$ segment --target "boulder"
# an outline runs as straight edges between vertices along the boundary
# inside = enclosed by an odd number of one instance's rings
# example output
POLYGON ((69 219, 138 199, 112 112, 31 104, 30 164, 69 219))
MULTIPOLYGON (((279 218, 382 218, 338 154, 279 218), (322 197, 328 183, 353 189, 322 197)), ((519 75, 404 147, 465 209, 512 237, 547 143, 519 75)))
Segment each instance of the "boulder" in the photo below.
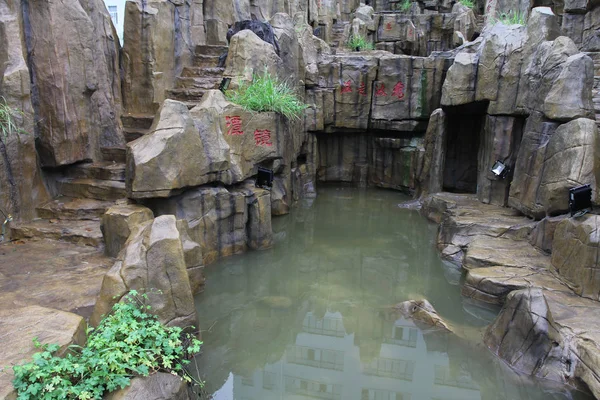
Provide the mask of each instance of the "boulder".
POLYGON ((100 294, 89 323, 96 327, 103 316, 110 312, 112 306, 131 290, 136 290, 149 295, 148 305, 152 307, 150 311, 156 315, 161 323, 170 326, 178 326, 186 328, 197 324, 196 312, 188 275, 185 255, 182 243, 182 236, 178 229, 175 215, 166 215, 141 224, 129 238, 117 261, 104 278, 100 294))
POLYGON ((567 121, 578 118, 595 118, 594 107, 592 101, 592 93, 590 89, 594 83, 594 65, 589 56, 579 53, 568 58, 563 65, 562 71, 552 86, 544 101, 543 109, 546 116, 552 120, 567 121))
POLYGON ((512 367, 521 373, 558 382, 567 383, 573 376, 574 371, 571 365, 571 357, 568 345, 561 334, 560 329, 554 320, 542 289, 534 288, 529 288, 512 292, 508 296, 500 314, 493 324, 487 329, 484 340, 488 347, 512 367))
POLYGON ((125 2, 124 33, 125 39, 122 53, 124 106, 128 113, 135 115, 154 115, 166 97, 166 91, 175 87, 177 77, 183 66, 190 64, 196 44, 204 44, 204 21, 199 21, 202 3, 187 1, 134 0, 125 2))
POLYGON ((228 148, 226 142, 215 136, 220 133, 203 124, 196 124, 186 105, 177 101, 165 100, 151 128, 149 133, 127 144, 127 153, 126 185, 129 197, 135 198, 156 197, 167 197, 177 190, 206 183, 214 179, 216 175, 228 167, 228 148))
POLYGON ((197 294, 203 290, 205 282, 204 267, 204 262, 201 245, 192 239, 188 222, 185 220, 177 220, 177 228, 181 236, 181 240, 191 289, 193 294, 197 294))
POLYGON ((571 39, 561 36, 551 41, 542 41, 536 46, 531 46, 526 50, 530 55, 524 65, 519 86, 521 87, 517 100, 517 109, 527 110, 529 113, 538 112, 544 112, 544 106, 545 100, 548 94, 561 73, 564 65, 569 57, 577 54, 579 49, 571 39))
POLYGON ((132 379, 131 383, 128 387, 112 392, 105 396, 105 400, 191 400, 188 390, 188 385, 179 376, 175 376, 171 374, 158 372, 146 377, 132 379))
POLYGON ((81 316, 67 312, 36 306, 30 306, 22 308, 15 308, 8 310, 0 310, 0 338, 2 338, 3 349, 0 358, 0 365, 7 368, 0 369, 0 399, 16 399, 16 393, 11 383, 14 377, 11 365, 20 364, 31 361, 31 356, 41 350, 34 346, 33 339, 37 338, 42 344, 58 344, 60 348, 57 353, 58 357, 64 355, 67 351, 69 346, 73 345, 84 346, 86 341, 86 322, 81 316))
MULTIPOLYGON (((303 58, 303 52, 300 46, 298 35, 295 29, 294 22, 288 14, 282 13, 276 13, 271 20, 271 24, 276 43, 279 50, 277 53, 283 62, 285 80, 290 86, 295 87, 303 84, 305 77, 305 62, 303 58)), ((304 88, 299 86, 298 91, 303 92, 304 88)))
POLYGON ((290 210, 289 188, 287 188, 287 180, 281 176, 275 176, 273 181, 273 185, 270 192, 271 200, 271 214, 274 216, 284 215, 289 214, 290 210))
POLYGON ((546 253, 552 253, 554 234, 557 227, 567 216, 563 215, 564 216, 552 217, 547 217, 541 220, 535 227, 531 233, 529 241, 531 245, 546 253))
POLYGON ((577 294, 595 300, 600 299, 600 258, 600 238, 598 228, 600 221, 600 216, 594 215, 586 215, 577 219, 567 218, 561 221, 556 227, 552 244, 552 265, 560 276, 566 279, 577 294))
POLYGON ((284 71, 284 66, 283 62, 272 45, 262 40, 252 30, 242 30, 231 38, 225 69, 223 76, 229 78, 233 78, 231 89, 235 89, 236 85, 251 82, 254 75, 268 74, 272 77, 276 77, 284 81, 286 77, 284 71))
POLYGON ((505 115, 514 113, 514 107, 518 93, 519 87, 518 83, 520 79, 523 60, 523 47, 527 40, 526 27, 521 25, 512 25, 508 26, 501 23, 497 23, 483 34, 484 39, 481 46, 477 73, 476 84, 477 89, 475 99, 477 101, 490 100, 488 113, 505 115))
POLYGON ((329 54, 330 52, 329 46, 325 43, 319 46, 321 40, 313 35, 312 27, 306 23, 306 20, 299 15, 296 14, 294 22, 295 29, 298 39, 298 41, 304 62, 304 66, 305 84, 308 86, 314 86, 318 80, 318 61, 321 54, 329 54))
POLYGON ((206 31, 206 44, 211 45, 228 45, 227 35, 229 28, 237 21, 251 20, 250 2, 235 0, 224 0, 222 1, 207 1, 203 3, 203 9, 206 31))
POLYGON ((379 129, 386 129, 393 128, 391 121, 405 120, 409 119, 424 120, 428 119, 433 111, 440 106, 440 88, 442 87, 444 74, 448 67, 450 60, 442 55, 437 57, 430 57, 426 58, 405 56, 390 55, 379 57, 378 79, 374 82, 375 88, 372 104, 372 113, 371 118, 379 129))
POLYGON ((154 218, 151 210, 143 206, 131 204, 132 205, 119 205, 109 208, 102 217, 101 222, 101 228, 105 245, 105 253, 110 257, 116 257, 122 249, 130 235, 139 225, 154 218))
POLYGON ((248 30, 252 32, 263 41, 272 45, 277 55, 280 55, 280 50, 279 43, 271 25, 267 23, 256 20, 245 20, 243 21, 236 21, 231 28, 227 31, 227 41, 231 42, 232 37, 244 30, 248 30))
POLYGON ((468 51, 461 51, 456 56, 453 63, 448 70, 447 75, 442 87, 442 91, 441 104, 445 106, 454 106, 472 103, 475 99, 477 77, 477 72, 479 55, 471 49, 468 51))
POLYGON ((517 158, 509 198, 509 205, 532 217, 540 219, 547 215, 556 215, 568 211, 568 189, 583 184, 591 184, 596 199, 596 180, 600 172, 596 170, 600 164, 597 139, 598 133, 595 121, 581 118, 559 126, 554 122, 547 122, 537 113, 529 118, 525 127, 521 149, 517 158))
POLYGON ((401 313, 404 318, 413 320, 418 327, 422 329, 434 329, 452 333, 451 327, 442 319, 434 308, 427 300, 423 299, 424 300, 410 300, 397 304, 392 308, 401 313))
POLYGON ((246 204, 248 205, 247 244, 250 249, 258 250, 270 248, 273 244, 273 234, 271 222, 271 196, 268 190, 256 188, 253 182, 247 182, 241 190, 246 198, 246 204))
POLYGON ((443 178, 445 143, 446 138, 445 135, 445 121, 446 115, 442 109, 436 109, 431 115, 423 143, 424 153, 417 170, 415 191, 417 196, 422 197, 434 193, 441 192, 443 187, 443 178))
MULTIPOLYGON (((283 158, 286 147, 290 138, 287 121, 281 116, 274 112, 250 112, 228 101, 220 91, 214 90, 207 93, 200 104, 191 111, 191 115, 202 123, 196 122, 197 127, 205 129, 204 137, 208 137, 213 148, 220 149, 227 149, 228 165, 230 177, 228 182, 221 176, 219 180, 225 183, 239 183, 256 174, 258 164, 272 161, 283 158), (215 141, 219 141, 217 147, 215 141)), ((195 156, 207 164, 211 159, 200 153, 195 156)))
POLYGON ((221 258, 244 252, 247 248, 247 233, 246 228, 248 220, 248 209, 245 194, 234 190, 230 191, 222 187, 199 187, 187 191, 177 196, 153 201, 151 207, 156 215, 174 215, 178 219, 187 221, 189 225, 189 234, 192 241, 200 244, 204 266, 210 264, 221 258))
POLYGON ((23 2, 23 23, 24 37, 34 90, 32 101, 36 111, 36 120, 45 122, 36 126, 36 145, 43 166, 58 166, 101 157, 100 147, 122 146, 124 142, 119 116, 120 112, 120 87, 113 77, 119 74, 118 47, 107 10, 101 0, 91 0, 85 4, 80 2, 59 3, 51 2, 23 2), (68 60, 68 68, 63 68, 64 60, 68 60))

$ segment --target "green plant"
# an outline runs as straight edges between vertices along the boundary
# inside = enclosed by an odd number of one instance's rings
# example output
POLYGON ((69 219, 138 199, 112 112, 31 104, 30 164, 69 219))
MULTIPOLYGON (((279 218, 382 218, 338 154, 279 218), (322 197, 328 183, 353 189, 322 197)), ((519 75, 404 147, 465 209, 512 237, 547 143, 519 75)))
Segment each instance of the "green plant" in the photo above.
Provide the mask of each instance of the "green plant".
POLYGON ((459 0, 460 3, 465 6, 471 9, 473 9, 475 6, 475 4, 473 0, 459 0))
POLYGON ((246 110, 259 112, 272 111, 279 113, 290 119, 300 119, 304 111, 307 107, 296 95, 291 87, 286 82, 280 82, 277 78, 272 76, 265 70, 262 75, 253 74, 253 81, 249 84, 243 84, 236 90, 226 92, 227 99, 232 102, 241 106, 246 110))
POLYGON ((17 124, 17 120, 23 117, 23 113, 19 110, 16 109, 9 106, 4 98, 0 96, 0 139, 4 138, 5 140, 10 134, 21 133, 25 133, 19 128, 17 124))
POLYGON ((493 23, 500 22, 506 25, 516 25, 514 24, 522 25, 526 25, 526 18, 525 14, 519 11, 510 11, 507 13, 500 13, 496 19, 495 17, 492 21, 493 23))
POLYGON ((348 41, 347 46, 349 48, 353 50, 354 50, 358 49, 359 51, 366 50, 374 50, 374 47, 372 43, 367 41, 366 38, 360 35, 352 35, 348 41))
POLYGON ((33 362, 13 367, 15 375, 13 384, 17 391, 19 400, 100 399, 105 393, 127 387, 134 376, 147 376, 153 372, 164 371, 177 375, 189 382, 193 379, 184 368, 191 356, 200 351, 201 342, 178 327, 166 327, 159 322, 155 316, 146 313, 150 308, 145 302, 146 296, 131 290, 123 302, 116 304, 109 315, 104 318, 96 329, 90 328, 86 347, 73 346, 63 359, 54 355, 59 348, 58 344, 42 345, 34 338, 35 345, 43 350, 33 355, 33 362))
POLYGON ((402 12, 406 12, 410 9, 412 4, 411 0, 403 0, 403 1, 400 5, 400 9, 402 12))

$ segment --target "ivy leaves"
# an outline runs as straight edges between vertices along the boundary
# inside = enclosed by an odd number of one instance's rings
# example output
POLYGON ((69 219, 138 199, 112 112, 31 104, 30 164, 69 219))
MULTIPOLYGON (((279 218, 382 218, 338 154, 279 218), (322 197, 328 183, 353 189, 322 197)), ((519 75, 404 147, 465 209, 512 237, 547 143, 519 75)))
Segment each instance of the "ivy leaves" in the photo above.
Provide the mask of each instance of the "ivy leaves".
POLYGON ((199 352, 202 343, 190 334, 177 327, 165 327, 152 315, 147 313, 151 307, 144 304, 147 297, 132 290, 122 302, 116 304, 109 315, 103 319, 96 329, 88 328, 88 341, 85 347, 73 346, 64 358, 53 356, 59 349, 58 345, 43 345, 34 337, 34 344, 43 351, 33 354, 33 362, 13 367, 15 378, 12 383, 17 390, 19 400, 42 400, 75 399, 82 400, 101 399, 105 393, 127 387, 134 376, 146 376, 159 371, 169 372, 191 383, 192 378, 185 371, 184 366, 189 363, 188 358, 199 352))

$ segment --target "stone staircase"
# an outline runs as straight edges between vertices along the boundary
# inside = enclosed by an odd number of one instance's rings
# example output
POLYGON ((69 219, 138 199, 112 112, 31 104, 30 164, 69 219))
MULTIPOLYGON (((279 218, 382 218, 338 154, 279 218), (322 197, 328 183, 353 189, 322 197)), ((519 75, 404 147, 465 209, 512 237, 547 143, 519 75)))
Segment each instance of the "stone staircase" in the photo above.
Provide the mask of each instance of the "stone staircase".
POLYGON ((225 46, 200 45, 196 47, 192 66, 183 68, 181 75, 177 78, 176 87, 167 91, 167 98, 183 102, 191 108, 198 104, 201 100, 204 94, 209 90, 218 88, 222 80, 224 68, 219 67, 219 62, 220 56, 226 52, 229 47, 225 46))
POLYGON ((337 21, 332 27, 331 39, 331 43, 329 43, 332 48, 336 48, 343 49, 344 47, 343 39, 345 28, 350 23, 346 21, 337 21))
POLYGON ((124 149, 112 148, 103 153, 104 157, 115 156, 115 158, 94 163, 82 163, 67 167, 56 180, 56 186, 59 196, 53 200, 37 208, 38 218, 26 223, 12 223, 11 228, 11 238, 15 240, 28 238, 61 240, 81 245, 100 246, 104 243, 100 227, 100 218, 106 210, 118 201, 126 202, 124 149))

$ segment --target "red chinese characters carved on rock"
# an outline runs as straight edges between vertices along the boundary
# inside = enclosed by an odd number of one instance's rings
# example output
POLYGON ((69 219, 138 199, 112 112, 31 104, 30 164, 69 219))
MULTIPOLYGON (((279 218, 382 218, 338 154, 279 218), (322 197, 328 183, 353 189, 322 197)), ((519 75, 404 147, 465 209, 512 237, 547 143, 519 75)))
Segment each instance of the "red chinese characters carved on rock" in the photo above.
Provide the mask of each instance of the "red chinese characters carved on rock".
POLYGON ((255 142, 257 146, 267 146, 269 147, 274 145, 271 141, 271 131, 266 129, 261 130, 257 129, 254 133, 255 142))
POLYGON ((345 82, 344 83, 341 87, 341 93, 352 93, 351 80, 349 80, 345 82))
POLYGON ((388 22, 385 27, 385 30, 389 31, 393 29, 393 26, 391 22, 388 22))
POLYGON ((387 94, 385 91, 385 85, 382 83, 377 87, 375 95, 378 97, 383 96, 387 96, 387 94))
POLYGON ((229 135, 243 135, 244 133, 242 129, 242 122, 241 117, 237 116, 227 116, 225 117, 226 121, 226 127, 228 128, 227 133, 229 135))
POLYGON ((358 91, 360 95, 365 96, 367 96, 366 88, 366 84, 363 82, 362 82, 359 87, 358 91))
POLYGON ((404 90, 404 85, 402 82, 398 82, 395 86, 393 90, 392 96, 395 97, 396 97, 401 100, 402 99, 405 97, 404 90))

